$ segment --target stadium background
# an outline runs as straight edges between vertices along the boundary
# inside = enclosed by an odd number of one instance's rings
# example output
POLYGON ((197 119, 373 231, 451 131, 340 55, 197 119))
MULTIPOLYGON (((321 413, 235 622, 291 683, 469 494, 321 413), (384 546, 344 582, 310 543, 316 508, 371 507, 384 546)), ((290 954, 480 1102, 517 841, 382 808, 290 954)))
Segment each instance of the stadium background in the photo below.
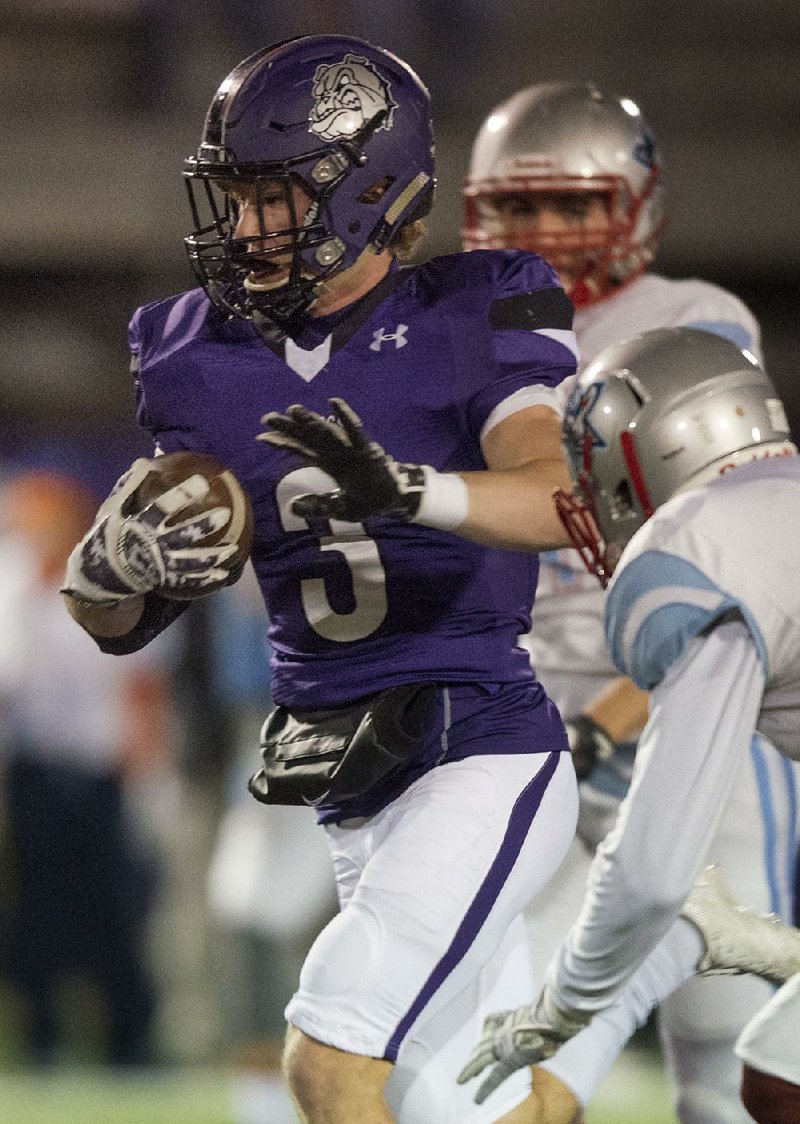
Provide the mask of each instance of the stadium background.
MULTIPOLYGON (((135 305, 192 285, 180 242, 190 226, 180 163, 197 145, 205 110, 219 79, 252 49, 294 34, 332 30, 364 36, 398 53, 418 69, 433 93, 440 187, 424 252, 435 254, 459 249, 460 191, 473 135, 489 110, 523 84, 551 78, 587 78, 637 99, 663 145, 671 221, 657 265, 662 273, 715 280, 744 298, 761 321, 767 366, 788 402, 792 423, 800 423, 800 390, 796 376, 800 290, 799 8, 795 0, 671 0, 564 1, 482 0, 298 0, 290 6, 267 0, 7 0, 0 15, 0 215, 0 478, 26 466, 47 464, 75 471, 103 491, 143 445, 132 425, 132 390, 127 368, 126 324, 135 305)), ((211 1035, 195 1035, 191 1020, 174 1023, 167 1060, 204 1071, 121 1084, 90 1068, 77 1030, 73 1060, 79 1080, 65 1073, 33 1082, 15 1048, 14 1005, 0 1002, 0 1119, 13 1124, 97 1122, 223 1124, 224 1104, 208 1071, 211 1035)), ((588 1118, 593 1123, 670 1119, 658 1070, 647 1069, 651 1042, 645 1035, 632 1062, 624 1063, 588 1118)), ((214 720, 195 695, 196 709, 186 719, 197 758, 212 760, 214 720)))

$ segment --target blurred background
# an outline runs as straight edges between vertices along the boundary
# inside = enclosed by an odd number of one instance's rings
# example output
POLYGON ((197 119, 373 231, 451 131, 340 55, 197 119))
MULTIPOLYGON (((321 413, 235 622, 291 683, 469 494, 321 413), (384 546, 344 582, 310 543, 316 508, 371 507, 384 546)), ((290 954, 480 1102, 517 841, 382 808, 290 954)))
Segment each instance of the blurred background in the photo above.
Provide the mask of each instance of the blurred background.
MULTIPOLYGON (((761 322, 766 363, 800 429, 800 388, 796 377, 800 304, 800 8, 795 0, 694 0, 543 3, 539 0, 294 0, 5 0, 0 13, 0 214, 0 485, 30 487, 40 498, 41 522, 15 523, 8 497, 0 513, 0 744, 6 813, 0 822, 0 1118, 14 1124, 40 1120, 28 1073, 66 1066, 112 1071, 147 1066, 204 1068, 191 1079, 193 1124, 227 1124, 227 1098, 206 1067, 270 1068, 284 1001, 309 941, 333 908, 322 845, 297 818, 254 822, 243 788, 269 696, 259 599, 247 585, 193 608, 166 643, 116 676, 87 653, 49 621, 59 547, 46 533, 48 504, 73 486, 75 516, 102 496, 135 455, 151 451, 134 424, 125 328, 135 306, 193 285, 181 243, 191 224, 180 167, 198 143, 206 108, 222 76, 254 49, 296 34, 331 31, 363 36, 398 53, 417 69, 432 91, 440 184, 424 252, 430 255, 458 250, 462 184, 474 135, 489 110, 523 85, 551 78, 586 79, 637 100, 662 144, 671 221, 656 268, 666 275, 714 280, 743 298, 761 322), (28 808, 30 862, 51 865, 51 886, 45 902, 23 902, 22 844, 14 833, 10 806, 28 808), (91 864, 86 886, 105 885, 106 898, 58 901, 59 873, 42 855, 91 864), (80 793, 85 823, 60 822, 41 797, 41 784, 80 793), (65 850, 69 831, 86 846, 86 822, 107 830, 82 854, 65 850), (77 770, 67 728, 93 747, 77 770), (93 698, 56 671, 66 665, 97 689, 93 698), (134 714, 148 733, 137 746, 123 736, 134 714), (111 847, 117 862, 99 872, 91 857, 111 847), (251 889, 267 880, 266 906, 255 908, 251 889), (288 869, 305 873, 300 887, 276 875, 288 869), (136 893, 118 901, 121 871, 136 893), (105 934, 86 918, 117 918, 105 934), (104 699, 104 722, 85 723, 104 699)), ((98 1108, 98 1121, 181 1121, 184 1089, 163 1084, 142 1112, 117 1089, 113 1105, 98 1108)), ((57 1088, 40 1118, 64 1123, 94 1119, 57 1088)), ((617 1105, 608 1118, 622 1124, 626 1110, 617 1105)), ((626 1070, 627 1094, 639 1088, 626 1070)))

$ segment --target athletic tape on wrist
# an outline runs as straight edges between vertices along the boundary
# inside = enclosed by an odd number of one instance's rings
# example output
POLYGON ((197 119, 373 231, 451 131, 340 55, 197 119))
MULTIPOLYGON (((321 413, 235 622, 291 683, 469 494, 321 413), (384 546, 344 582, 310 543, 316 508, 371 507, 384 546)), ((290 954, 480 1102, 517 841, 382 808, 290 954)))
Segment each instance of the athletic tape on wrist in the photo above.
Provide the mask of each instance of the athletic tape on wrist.
POLYGON ((467 484, 462 477, 454 473, 440 473, 428 465, 422 465, 425 484, 418 510, 410 521, 441 530, 454 531, 466 521, 469 508, 469 497, 467 484))

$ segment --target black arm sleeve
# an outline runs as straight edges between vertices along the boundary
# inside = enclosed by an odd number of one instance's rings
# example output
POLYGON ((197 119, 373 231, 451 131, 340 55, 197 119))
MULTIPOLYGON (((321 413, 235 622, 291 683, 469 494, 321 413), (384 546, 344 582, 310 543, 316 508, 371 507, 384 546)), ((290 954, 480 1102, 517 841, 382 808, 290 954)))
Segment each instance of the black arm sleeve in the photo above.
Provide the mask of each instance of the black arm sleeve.
POLYGON ((188 600, 165 599, 155 592, 146 594, 143 613, 138 623, 130 632, 118 637, 94 637, 99 649, 107 654, 124 655, 137 651, 144 647, 178 618, 192 603, 188 600))

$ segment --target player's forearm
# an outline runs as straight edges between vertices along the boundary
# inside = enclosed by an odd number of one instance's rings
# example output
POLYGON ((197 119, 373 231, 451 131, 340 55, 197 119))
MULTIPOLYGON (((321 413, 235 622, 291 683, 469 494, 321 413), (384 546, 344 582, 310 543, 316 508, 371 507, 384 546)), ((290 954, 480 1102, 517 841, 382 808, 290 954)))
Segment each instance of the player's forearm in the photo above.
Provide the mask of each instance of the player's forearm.
POLYGON ((553 501, 553 492, 560 487, 569 487, 565 465, 560 459, 535 462, 512 469, 461 474, 468 487, 468 511, 466 519, 455 531, 460 536, 485 545, 524 551, 541 551, 566 546, 569 542, 553 501))
POLYGON ((665 681, 652 691, 650 720, 639 742, 632 784, 615 827, 600 846, 591 869, 585 902, 549 973, 556 1003, 566 1011, 591 1011, 605 1008, 666 931, 678 913, 707 854, 739 768, 746 755, 759 711, 764 680, 757 650, 744 623, 725 623, 706 636, 692 641, 665 681))
POLYGON ((141 618, 144 609, 145 599, 142 595, 134 596, 110 606, 88 604, 66 594, 61 595, 72 618, 92 636, 102 638, 111 638, 126 635, 134 629, 141 618))
POLYGON ((601 726, 613 742, 618 743, 629 741, 637 735, 647 722, 648 712, 648 693, 639 688, 629 678, 621 677, 616 679, 602 692, 583 708, 583 712, 601 726))
POLYGON ((611 1006, 594 1017, 589 1025, 562 1046, 553 1057, 542 1063, 543 1068, 555 1075, 570 1088, 583 1105, 588 1105, 634 1032, 644 1024, 652 1011, 678 987, 693 975, 696 965, 688 946, 680 937, 680 929, 674 924, 666 936, 646 959, 611 1006))

